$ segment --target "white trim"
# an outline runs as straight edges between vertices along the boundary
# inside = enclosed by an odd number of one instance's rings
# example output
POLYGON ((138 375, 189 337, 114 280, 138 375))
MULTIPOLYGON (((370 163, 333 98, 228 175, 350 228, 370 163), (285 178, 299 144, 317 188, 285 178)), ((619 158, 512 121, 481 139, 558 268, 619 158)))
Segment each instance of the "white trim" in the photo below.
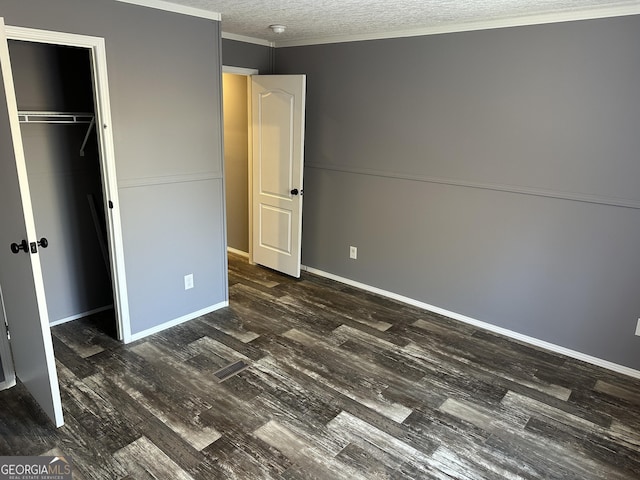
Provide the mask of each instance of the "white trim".
POLYGON ((510 330, 435 306, 407 297, 375 287, 317 269, 303 265, 302 269, 310 273, 336 281, 410 305, 433 312, 464 323, 495 333, 556 353, 582 361, 619 373, 640 379, 640 371, 573 350, 510 330))
POLYGON ((454 24, 405 30, 365 34, 344 35, 306 39, 276 41, 275 48, 361 41, 422 36, 471 31, 556 23, 633 15, 640 15, 640 5, 632 5, 567 12, 559 12, 474 22, 454 24))
POLYGON ((551 190, 516 185, 483 183, 449 178, 435 177, 420 175, 412 175, 390 171, 361 168, 345 167, 340 165, 313 163, 307 163, 304 167, 352 174, 374 176, 385 178, 447 185, 488 190, 527 195, 597 204, 636 209, 640 209, 640 200, 618 197, 551 190))
POLYGON ((2 382, 0 382, 0 391, 5 390, 12 388, 16 385, 16 382, 15 375, 11 376, 13 377, 6 377, 5 375, 5 380, 2 382))
POLYGON ((238 75, 247 76, 255 75, 259 74, 259 70, 257 69, 241 67, 222 65, 222 72, 225 73, 238 75))
POLYGON ((229 301, 224 301, 219 303, 184 316, 175 319, 137 333, 131 335, 128 341, 124 343, 128 343, 142 339, 148 336, 178 325, 223 308, 229 306, 229 301))
POLYGON ((97 110, 96 115, 96 130, 99 134, 102 164, 102 180, 104 187, 104 202, 112 201, 114 207, 106 209, 107 226, 108 240, 111 253, 110 257, 115 310, 117 319, 117 327, 118 339, 124 341, 130 334, 130 317, 124 255, 124 242, 122 232, 119 197, 115 158, 115 150, 113 132, 113 125, 110 108, 109 82, 108 80, 105 41, 101 38, 94 50, 94 84, 97 110))
POLYGON ((247 172, 248 204, 248 261, 250 265, 254 265, 253 254, 253 237, 254 233, 253 228, 253 182, 254 178, 253 165, 253 104, 252 87, 253 83, 252 76, 246 76, 247 84, 246 83, 247 100, 247 139, 248 143, 247 148, 247 172))
POLYGON ((244 251, 233 248, 228 246, 227 249, 228 252, 231 253, 235 254, 248 259, 249 257, 249 253, 244 251))
POLYGON ((275 43, 271 41, 263 39, 236 34, 222 31, 221 36, 224 39, 233 40, 245 43, 249 43, 259 45, 270 47, 274 47, 275 43))
POLYGON ((221 21, 221 15, 220 13, 188 6, 176 4, 175 3, 162 0, 115 0, 122 3, 126 3, 176 13, 182 14, 190 16, 208 19, 217 21, 221 21))
POLYGON ((125 342, 130 336, 130 321, 125 269, 123 241, 119 205, 114 143, 111 118, 105 42, 104 38, 20 27, 6 26, 7 38, 19 40, 77 47, 89 49, 92 55, 93 86, 96 103, 96 130, 99 138, 101 171, 105 205, 110 200, 115 208, 107 208, 105 212, 110 253, 110 263, 112 274, 112 284, 117 323, 118 338, 125 342))
POLYGON ((43 30, 16 26, 6 25, 6 35, 8 39, 51 44, 87 48, 91 48, 103 38, 63 32, 43 30))
POLYGON ((113 309, 113 305, 108 305, 103 307, 102 307, 88 311, 73 315, 57 320, 50 322, 50 326, 52 327, 83 318, 95 314, 100 313, 104 311, 111 310, 113 309))

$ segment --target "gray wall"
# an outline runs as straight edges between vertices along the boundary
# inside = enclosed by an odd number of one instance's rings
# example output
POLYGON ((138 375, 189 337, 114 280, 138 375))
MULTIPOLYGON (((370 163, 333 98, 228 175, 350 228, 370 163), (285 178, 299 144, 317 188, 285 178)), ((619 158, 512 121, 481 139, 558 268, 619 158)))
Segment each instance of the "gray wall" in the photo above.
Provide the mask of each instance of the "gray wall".
POLYGON ((276 73, 307 73, 307 109, 303 263, 311 266, 549 342, 640 370, 640 338, 633 335, 640 312, 640 254, 640 192, 638 188, 640 139, 640 17, 618 18, 398 39, 276 49, 276 73), (349 245, 358 246, 359 259, 349 260, 349 245))
MULTIPOLYGON (((21 129, 30 186, 33 209, 38 237, 47 237, 50 246, 40 254, 50 322, 54 322, 110 305, 113 301, 109 273, 103 260, 87 196, 92 195, 100 210, 103 204, 98 152, 95 129, 90 136, 84 156, 80 156, 80 149, 88 128, 87 124, 37 124, 23 123, 21 129)), ((59 111, 64 112, 94 112, 90 58, 87 50, 25 42, 10 41, 9 46, 17 100, 19 110, 59 111)))
POLYGON ((247 68, 258 69, 260 74, 269 74, 273 72, 273 63, 274 49, 270 47, 227 39, 222 39, 222 61, 224 66, 233 66, 247 68))
POLYGON ((249 243, 248 164, 248 123, 247 76, 223 73, 223 97, 225 180, 227 231, 227 242, 228 246, 243 252, 249 252, 249 243))
POLYGON ((132 334, 219 303, 227 299, 220 91, 220 23, 118 2, 75 0, 2 0, 2 13, 5 24, 105 37, 116 159, 132 334), (194 273, 195 289, 184 291, 183 276, 194 273))

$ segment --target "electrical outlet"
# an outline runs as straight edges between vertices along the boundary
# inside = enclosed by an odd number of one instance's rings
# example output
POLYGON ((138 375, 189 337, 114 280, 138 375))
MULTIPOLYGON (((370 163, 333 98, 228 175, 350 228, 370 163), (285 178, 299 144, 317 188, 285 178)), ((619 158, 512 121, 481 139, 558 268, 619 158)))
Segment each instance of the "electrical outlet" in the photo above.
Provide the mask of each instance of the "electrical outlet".
POLYGON ((184 286, 185 290, 191 289, 194 288, 194 281, 193 274, 189 274, 184 276, 184 286))
POLYGON ((636 336, 640 336, 640 319, 639 317, 638 322, 636 327, 635 334, 636 336))
POLYGON ((357 259, 357 247, 353 246, 350 246, 349 255, 351 260, 352 259, 357 259))

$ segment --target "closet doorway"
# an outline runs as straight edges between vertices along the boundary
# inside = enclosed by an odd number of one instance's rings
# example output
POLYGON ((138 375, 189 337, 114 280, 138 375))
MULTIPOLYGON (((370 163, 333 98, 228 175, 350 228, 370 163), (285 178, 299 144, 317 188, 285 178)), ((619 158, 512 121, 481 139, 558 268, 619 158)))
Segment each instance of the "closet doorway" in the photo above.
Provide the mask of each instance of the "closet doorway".
POLYGON ((50 326, 102 312, 111 316, 109 329, 118 340, 128 343, 131 338, 115 165, 105 47, 103 38, 8 26, 6 31, 12 67, 27 174, 38 236, 46 236, 49 246, 40 253, 50 326))
POLYGON ((49 321, 52 326, 104 312, 101 328, 112 336, 117 337, 108 249, 98 140, 95 128, 95 112, 91 73, 91 57, 88 49, 40 43, 10 40, 8 44, 12 67, 21 133, 36 230, 39 236, 46 238, 46 244, 41 245, 40 255, 49 321))
MULTIPOLYGON (((98 244, 106 243, 107 259, 104 266, 112 279, 106 283, 112 290, 117 337, 125 342, 130 341, 130 331, 112 135, 104 38, 93 37, 4 25, 4 19, 0 17, 0 60, 2 88, 0 92, 0 133, 3 158, 0 180, 4 200, 0 205, 0 214, 4 227, 0 232, 2 243, 11 247, 1 251, 0 294, 8 330, 9 350, 14 362, 6 362, 6 347, 1 350, 4 375, 6 363, 13 367, 16 375, 57 427, 64 423, 50 328, 47 297, 56 297, 46 291, 41 259, 59 241, 36 226, 35 216, 51 220, 40 214, 34 214, 34 204, 44 205, 51 211, 46 199, 59 206, 70 206, 69 200, 77 197, 72 179, 79 173, 81 177, 94 168, 73 168, 68 163, 61 173, 52 167, 67 156, 96 156, 98 163, 99 176, 92 184, 103 192, 99 200, 86 195, 98 244), (13 61, 38 64, 32 60, 44 56, 63 70, 83 69, 77 61, 88 66, 89 74, 78 74, 77 79, 85 78, 83 86, 62 87, 55 79, 66 75, 48 76, 40 71, 26 73, 27 78, 19 78, 22 102, 35 102, 29 105, 30 110, 22 110, 18 105, 12 65, 13 61), (30 50, 31 60, 19 60, 20 54, 9 52, 9 40, 15 45, 30 47, 27 42, 39 45, 64 47, 50 56, 42 51, 30 50), (47 127, 77 127, 85 125, 83 141, 73 149, 68 145, 75 142, 75 135, 68 132, 55 134, 47 127), (23 140, 33 143, 26 150, 43 155, 31 168, 27 167, 23 140), (43 180, 47 177, 55 177, 65 191, 52 193, 56 189, 43 180), (66 112, 68 99, 87 109, 82 112, 66 112), (67 60, 76 66, 70 69, 66 65, 67 60), (64 111, 50 110, 61 105, 64 111), (33 200, 40 194, 45 200, 33 200), (90 128, 94 126, 92 142, 90 128), (33 126, 39 127, 26 133, 33 126)), ((70 220, 71 212, 56 212, 50 214, 56 218, 64 217, 68 225, 81 225, 84 221, 70 220)), ((51 228, 54 235, 65 228, 43 224, 45 228, 51 228)), ((64 321, 87 312, 78 312, 57 320, 64 321)), ((77 232, 65 232, 65 241, 77 232)), ((75 242, 77 250, 85 247, 82 242, 75 242)), ((87 298, 86 293, 77 297, 87 298)))

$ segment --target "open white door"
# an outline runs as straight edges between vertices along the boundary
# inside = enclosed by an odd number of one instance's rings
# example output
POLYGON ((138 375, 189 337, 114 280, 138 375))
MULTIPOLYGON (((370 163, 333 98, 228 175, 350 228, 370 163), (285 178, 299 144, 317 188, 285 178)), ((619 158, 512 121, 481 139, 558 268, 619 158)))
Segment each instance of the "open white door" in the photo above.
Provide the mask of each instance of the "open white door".
POLYGON ((13 387, 15 384, 15 372, 7 335, 7 331, 5 327, 6 318, 4 314, 4 308, 1 288, 0 291, 0 390, 4 390, 13 387))
POLYGON ((0 65, 1 69, 0 108, 0 225, 0 284, 4 305, 4 309, 10 332, 10 343, 16 375, 57 427, 64 425, 59 387, 45 298, 39 254, 28 183, 8 48, 3 17, 0 17, 0 65))
POLYGON ((295 277, 300 277, 301 250, 305 104, 306 75, 257 75, 252 77, 253 184, 252 192, 253 228, 252 250, 254 262, 295 277))

